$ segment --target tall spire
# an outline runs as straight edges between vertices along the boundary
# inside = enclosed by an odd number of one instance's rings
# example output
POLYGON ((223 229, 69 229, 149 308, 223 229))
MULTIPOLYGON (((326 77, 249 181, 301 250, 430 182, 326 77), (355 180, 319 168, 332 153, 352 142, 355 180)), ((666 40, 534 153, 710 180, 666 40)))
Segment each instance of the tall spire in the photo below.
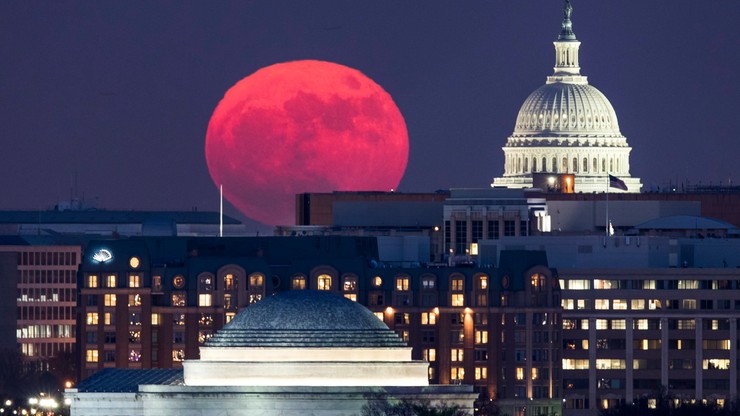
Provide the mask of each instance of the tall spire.
POLYGON ((572 30, 572 24, 571 19, 573 8, 570 3, 570 0, 565 0, 564 7, 564 15, 562 23, 562 29, 557 39, 554 43, 556 54, 556 61, 553 75, 547 78, 547 84, 560 82, 564 83, 581 84, 587 84, 587 77, 580 75, 580 69, 578 53, 581 42, 577 40, 575 35, 572 30))
POLYGON ((571 17, 573 9, 572 5, 570 4, 570 0, 565 0, 564 9, 564 16, 562 24, 562 29, 558 38, 558 40, 576 40, 576 37, 572 30, 572 24, 571 17))

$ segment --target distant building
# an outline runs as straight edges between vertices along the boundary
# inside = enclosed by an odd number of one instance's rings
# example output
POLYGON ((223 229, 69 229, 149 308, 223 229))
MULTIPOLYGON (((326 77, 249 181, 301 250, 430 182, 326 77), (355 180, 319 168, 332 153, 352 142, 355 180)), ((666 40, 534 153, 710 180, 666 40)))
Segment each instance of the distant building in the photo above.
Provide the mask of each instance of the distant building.
MULTIPOLYGON (((571 19, 572 7, 566 2, 561 32, 554 43, 556 55, 554 73, 547 78, 546 84, 537 89, 525 100, 518 114, 514 131, 503 148, 505 161, 503 177, 495 178, 491 186, 511 188, 532 188, 534 175, 543 173, 575 175, 575 182, 567 186, 571 192, 606 192, 609 185, 608 175, 618 176, 625 183, 628 192, 639 192, 642 186, 639 179, 631 177, 629 158, 631 148, 620 131, 616 113, 610 102, 599 90, 588 84, 587 77, 580 74, 579 50, 580 44, 573 31, 571 19)), ((614 189, 609 192, 623 192, 614 189)))

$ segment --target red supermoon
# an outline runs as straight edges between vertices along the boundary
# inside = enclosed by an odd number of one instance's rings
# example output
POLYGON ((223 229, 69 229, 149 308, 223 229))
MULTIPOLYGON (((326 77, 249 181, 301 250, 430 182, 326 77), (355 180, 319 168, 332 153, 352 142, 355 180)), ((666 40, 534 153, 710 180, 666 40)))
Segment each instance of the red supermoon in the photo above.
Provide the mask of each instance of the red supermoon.
POLYGON ((295 224, 295 194, 309 192, 354 191, 386 191, 398 186, 406 167, 408 158, 408 135, 404 119, 389 94, 373 81, 355 69, 329 62, 306 60, 277 64, 261 69, 243 79, 227 91, 212 115, 206 135, 205 154, 210 174, 216 186, 223 185, 224 197, 248 217, 267 224, 276 225, 295 224))

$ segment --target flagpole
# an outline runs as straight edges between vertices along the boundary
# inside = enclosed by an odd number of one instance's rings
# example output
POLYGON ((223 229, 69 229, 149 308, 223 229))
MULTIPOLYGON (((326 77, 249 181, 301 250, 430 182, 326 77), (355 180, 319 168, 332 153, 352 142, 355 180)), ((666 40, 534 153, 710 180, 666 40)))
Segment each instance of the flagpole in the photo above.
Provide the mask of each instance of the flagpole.
POLYGON ((609 174, 607 174, 606 179, 606 209, 605 230, 605 237, 608 238, 609 236, 609 195, 610 179, 609 174))
POLYGON ((220 202, 219 221, 219 237, 223 237, 223 186, 221 183, 220 188, 220 202))

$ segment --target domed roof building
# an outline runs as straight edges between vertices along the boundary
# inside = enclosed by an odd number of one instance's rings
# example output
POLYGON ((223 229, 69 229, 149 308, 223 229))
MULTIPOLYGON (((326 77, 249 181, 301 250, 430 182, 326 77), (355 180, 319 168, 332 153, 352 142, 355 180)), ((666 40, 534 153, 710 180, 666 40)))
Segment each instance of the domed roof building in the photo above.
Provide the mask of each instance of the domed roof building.
POLYGON ((518 114, 514 131, 503 148, 505 159, 504 177, 494 178, 493 187, 526 188, 533 186, 533 174, 571 174, 575 176, 575 192, 606 192, 609 174, 624 180, 628 192, 639 192, 642 185, 639 179, 630 177, 629 168, 629 156, 631 148, 620 131, 616 112, 607 98, 596 88, 588 84, 587 77, 580 74, 579 51, 580 43, 573 32, 571 19, 572 9, 570 2, 566 0, 561 32, 555 43, 556 60, 553 75, 547 77, 546 84, 537 89, 525 100, 518 114))
POLYGON ((334 416, 359 415, 365 405, 383 403, 386 399, 441 403, 472 413, 473 402, 478 396, 471 385, 428 385, 429 362, 411 359, 411 347, 364 306, 329 291, 292 290, 269 297, 245 308, 201 347, 201 359, 184 361, 182 369, 103 369, 64 393, 71 399, 71 416, 109 415, 126 416, 162 414, 212 415, 225 414, 236 416, 267 415, 298 416, 311 415, 334 416))

